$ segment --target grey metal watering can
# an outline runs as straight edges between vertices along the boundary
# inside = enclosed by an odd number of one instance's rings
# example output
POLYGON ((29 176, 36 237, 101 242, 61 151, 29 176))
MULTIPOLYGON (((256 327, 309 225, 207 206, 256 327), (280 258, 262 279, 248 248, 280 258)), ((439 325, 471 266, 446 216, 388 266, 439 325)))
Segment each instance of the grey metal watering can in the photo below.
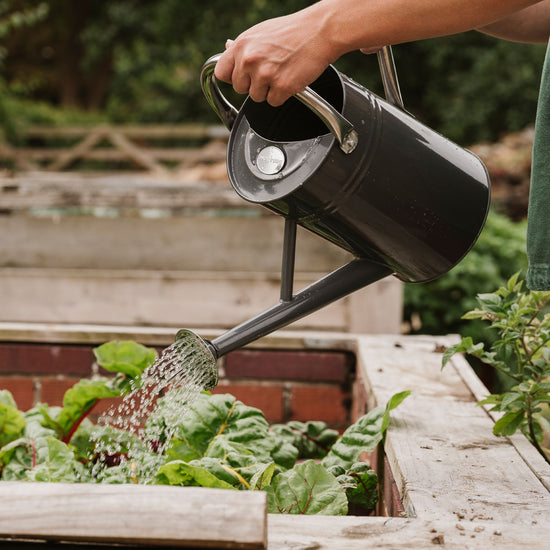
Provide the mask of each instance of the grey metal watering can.
MULTIPOLYGON (((201 85, 208 101, 230 132, 227 156, 228 173, 232 186, 243 199, 263 206, 283 216, 285 220, 280 302, 211 341, 207 341, 185 329, 178 333, 176 340, 189 339, 211 354, 213 365, 218 358, 380 279, 393 275, 406 282, 426 282, 445 274, 463 258, 474 244, 484 225, 490 202, 490 186, 487 171, 479 158, 421 123, 404 109, 395 71, 391 49, 386 46, 378 54, 386 98, 382 99, 330 66, 312 85, 277 108, 247 98, 239 111, 224 97, 213 75, 219 54, 206 61, 201 72, 201 85), (353 260, 297 293, 293 292, 294 255, 297 224, 353 254, 353 260)), ((217 379, 213 366, 213 386, 217 379)))

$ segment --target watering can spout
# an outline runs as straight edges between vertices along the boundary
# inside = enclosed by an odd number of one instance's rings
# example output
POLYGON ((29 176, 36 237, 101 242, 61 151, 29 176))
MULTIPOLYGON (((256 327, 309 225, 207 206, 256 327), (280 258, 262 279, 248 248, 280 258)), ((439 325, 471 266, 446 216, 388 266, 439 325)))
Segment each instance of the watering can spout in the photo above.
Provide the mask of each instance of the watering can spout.
POLYGON ((362 258, 356 258, 295 294, 288 299, 281 299, 277 304, 210 341, 202 338, 189 329, 182 329, 177 333, 176 341, 185 341, 193 350, 194 354, 200 355, 200 368, 205 370, 208 387, 204 389, 211 389, 217 385, 217 375, 216 360, 234 350, 238 349, 283 327, 353 292, 392 274, 391 270, 387 267, 362 258))

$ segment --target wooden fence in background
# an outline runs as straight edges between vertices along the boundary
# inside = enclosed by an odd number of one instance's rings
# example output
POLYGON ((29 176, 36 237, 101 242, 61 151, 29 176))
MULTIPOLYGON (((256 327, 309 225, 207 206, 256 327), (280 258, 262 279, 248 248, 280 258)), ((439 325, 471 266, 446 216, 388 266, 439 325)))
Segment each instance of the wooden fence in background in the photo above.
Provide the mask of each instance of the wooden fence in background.
POLYGON ((187 125, 152 125, 120 126, 112 125, 55 127, 37 126, 29 127, 21 131, 20 140, 21 145, 16 146, 5 143, 0 145, 0 162, 6 167, 27 171, 44 170, 57 172, 77 167, 84 162, 93 162, 94 169, 108 169, 115 165, 125 163, 133 168, 161 175, 181 171, 199 164, 221 162, 225 160, 226 143, 229 133, 223 126, 185 124, 187 125))

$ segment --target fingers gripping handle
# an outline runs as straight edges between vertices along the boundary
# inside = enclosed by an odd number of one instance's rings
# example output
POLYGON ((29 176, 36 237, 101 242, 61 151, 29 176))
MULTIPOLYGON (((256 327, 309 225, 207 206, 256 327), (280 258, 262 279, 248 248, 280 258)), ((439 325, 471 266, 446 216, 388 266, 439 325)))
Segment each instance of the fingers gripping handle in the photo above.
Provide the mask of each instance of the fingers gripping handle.
MULTIPOLYGON (((358 143, 358 136, 352 124, 339 113, 331 104, 310 88, 308 87, 294 96, 318 116, 336 138, 342 151, 347 154, 351 153, 356 147, 358 143)), ((214 71, 221 54, 216 54, 208 59, 203 66, 200 79, 203 93, 213 109, 226 127, 231 130, 236 118, 238 111, 225 97, 219 88, 214 75, 214 71)))

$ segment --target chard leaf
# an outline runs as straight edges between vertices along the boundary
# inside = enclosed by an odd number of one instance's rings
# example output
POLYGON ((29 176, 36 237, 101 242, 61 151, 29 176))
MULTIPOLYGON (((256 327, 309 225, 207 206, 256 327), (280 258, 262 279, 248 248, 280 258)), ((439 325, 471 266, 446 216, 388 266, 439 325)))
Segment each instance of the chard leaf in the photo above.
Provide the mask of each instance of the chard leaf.
POLYGON ((346 496, 336 478, 321 465, 312 460, 308 460, 276 476, 270 486, 266 488, 268 499, 268 513, 337 515, 346 515, 348 508, 346 496))
POLYGON ((185 486, 197 486, 215 488, 233 489, 232 484, 218 477, 204 466, 200 464, 193 464, 182 461, 172 461, 161 466, 154 480, 154 484, 185 486))
POLYGON ((298 457, 298 449, 291 444, 283 440, 274 438, 270 435, 266 438, 266 442, 273 443, 273 445, 270 450, 270 455, 276 464, 285 470, 293 467, 298 457))
POLYGON ((306 422, 292 421, 285 424, 278 424, 271 426, 271 430, 277 435, 298 449, 298 458, 321 458, 325 456, 339 436, 338 432, 327 427, 326 423, 319 421, 312 421, 306 422))
POLYGON ((377 407, 362 417, 354 424, 346 429, 339 440, 334 444, 331 450, 321 463, 326 467, 340 465, 347 470, 355 463, 359 461, 361 453, 374 450, 378 444, 382 441, 383 435, 382 427, 385 411, 382 407, 377 407))
POLYGON ((58 413, 56 418, 52 418, 48 411, 42 408, 42 412, 46 426, 55 430, 60 440, 67 443, 69 442, 81 422, 99 400, 103 398, 120 396, 120 392, 112 387, 109 381, 101 380, 91 380, 83 379, 65 392, 63 403, 63 407, 58 413))
POLYGON ((353 465, 346 473, 355 483, 355 487, 350 487, 346 489, 346 493, 349 503, 360 507, 366 510, 373 510, 378 500, 378 478, 376 472, 371 469, 366 463, 360 462, 353 465))
POLYGON ((2 480, 7 481, 15 481, 26 480, 27 472, 32 466, 32 450, 29 439, 21 438, 7 445, 1 449, 0 456, 0 465, 3 465, 2 470, 2 480))
POLYGON ((8 481, 18 480, 31 481, 60 482, 68 482, 87 481, 89 478, 82 464, 75 460, 74 454, 68 446, 54 437, 49 436, 33 440, 23 438, 14 442, 11 447, 6 447, 1 451, 6 451, 10 455, 4 455, 3 460, 9 460, 2 472, 2 479, 8 481))
POLYGON ((212 439, 204 455, 211 458, 218 458, 223 461, 227 460, 228 457, 233 457, 239 460, 239 457, 247 458, 253 455, 251 452, 244 444, 230 440, 225 435, 219 435, 212 439))
POLYGON ((259 467, 256 472, 252 477, 250 483, 250 490, 262 490, 267 488, 270 484, 273 478, 275 470, 275 463, 268 464, 262 465, 264 467, 259 467))
POLYGON ((4 470, 5 466, 9 464, 12 460, 14 455, 19 447, 22 447, 23 451, 23 454, 26 454, 28 442, 27 438, 19 438, 7 444, 0 448, 0 474, 4 470))
POLYGON ((77 482, 77 471, 81 468, 75 467, 77 463, 73 452, 67 445, 55 438, 51 437, 42 438, 35 441, 36 453, 36 466, 27 472, 27 479, 32 481, 55 482, 77 482))
POLYGON ((0 447, 20 437, 26 425, 25 419, 20 411, 13 405, 0 402, 0 447))
POLYGON ((374 450, 378 444, 382 441, 390 420, 390 411, 399 405, 410 393, 408 390, 394 395, 388 402, 385 408, 378 407, 373 409, 363 416, 354 424, 346 429, 340 438, 333 446, 331 450, 323 460, 322 463, 326 468, 339 465, 347 470, 351 468, 355 463, 359 462, 360 455, 364 452, 369 452, 374 450))
POLYGON ((385 409, 381 429, 384 434, 390 422, 390 412, 398 406, 409 396, 411 392, 407 390, 393 395, 388 402, 385 409))
POLYGON ((245 405, 229 394, 222 394, 212 395, 202 394, 195 400, 186 413, 180 420, 175 428, 175 435, 167 452, 169 460, 179 459, 188 462, 206 456, 210 443, 218 436, 223 435, 227 441, 245 445, 248 451, 263 462, 271 462, 270 458, 285 468, 290 467, 294 464, 297 454, 297 450, 269 432, 269 426, 261 411, 245 405))
MULTIPOLYGON (((213 439, 206 452, 206 456, 198 461, 202 465, 208 465, 209 469, 215 468, 218 474, 221 474, 222 479, 227 479, 231 484, 240 488, 251 489, 252 478, 260 472, 265 473, 266 469, 273 465, 273 472, 275 467, 273 460, 268 456, 264 456, 260 457, 253 455, 245 445, 229 440, 226 436, 220 435, 213 439), (206 459, 218 459, 219 465, 213 462, 206 459), (227 472, 232 478, 225 478, 227 472), (219 467, 223 468, 225 472, 220 472, 219 467)), ((262 481, 265 485, 269 484, 267 478, 262 481)))
POLYGON ((2 403, 6 405, 8 405, 17 409, 17 405, 13 397, 13 396, 9 390, 0 390, 0 403, 2 403))
POLYGON ((26 424, 24 432, 24 437, 32 440, 49 436, 56 436, 56 430, 48 426, 54 423, 53 418, 58 414, 62 407, 52 407, 48 409, 45 405, 39 405, 24 413, 26 424), (50 423, 45 422, 45 416, 50 419, 50 423))
POLYGON ((93 350, 94 354, 99 365, 108 371, 113 372, 121 373, 126 375, 133 379, 140 377, 143 371, 154 363, 157 357, 156 351, 152 348, 148 348, 142 345, 132 341, 125 341, 119 342, 113 341, 104 344, 98 347, 93 350))

